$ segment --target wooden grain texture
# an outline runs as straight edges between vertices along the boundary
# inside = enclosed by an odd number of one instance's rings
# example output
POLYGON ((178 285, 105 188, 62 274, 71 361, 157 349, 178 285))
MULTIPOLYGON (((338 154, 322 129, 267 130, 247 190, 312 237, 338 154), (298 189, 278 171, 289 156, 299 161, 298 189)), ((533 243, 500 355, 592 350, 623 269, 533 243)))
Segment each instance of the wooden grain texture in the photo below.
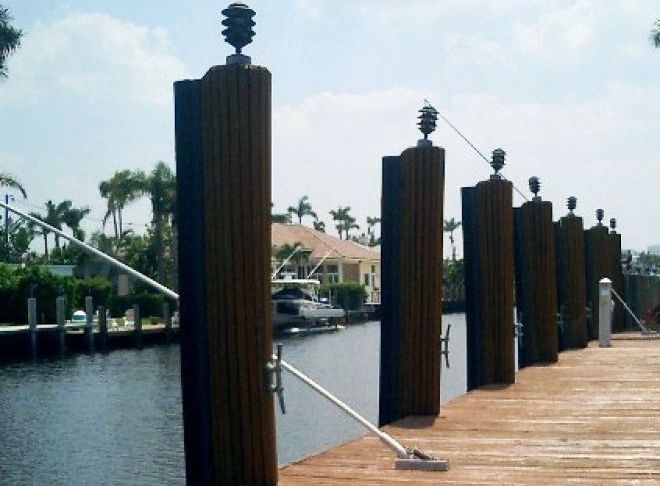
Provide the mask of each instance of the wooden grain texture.
MULTIPOLYGON (((608 246, 609 252, 608 256, 609 268, 609 273, 613 288, 619 295, 623 297, 625 293, 624 289, 623 272, 621 261, 621 235, 611 230, 608 236, 608 246)), ((626 325, 624 312, 624 308, 617 302, 614 308, 612 318, 612 332, 621 332, 626 330, 626 325)))
POLYGON ((505 387, 490 386, 474 390, 445 406, 438 418, 411 417, 386 427, 386 431, 408 445, 414 445, 432 454, 450 460, 450 471, 444 472, 394 471, 394 454, 375 438, 368 436, 283 468, 280 472, 280 486, 349 484, 353 486, 413 484, 484 485, 642 485, 647 486, 660 484, 660 386, 657 377, 660 372, 660 340, 627 339, 628 334, 615 335, 611 348, 600 348, 593 342, 588 348, 561 353, 557 364, 541 367, 529 367, 520 371, 515 384, 505 387))
POLYGON ((444 185, 444 150, 438 147, 416 147, 405 150, 400 157, 384 158, 383 174, 384 256, 383 266, 384 300, 382 339, 380 410, 379 422, 383 424, 410 414, 438 414, 440 401, 440 373, 439 346, 442 312, 442 262, 443 240, 442 236, 444 185))
POLYGON ((514 335, 513 320, 513 296, 514 278, 512 184, 508 181, 496 178, 478 183, 475 188, 462 188, 463 208, 463 222, 466 298, 468 389, 492 383, 512 383, 515 379, 514 335))
POLYGON ((556 361, 558 352, 557 294, 554 227, 552 217, 552 204, 547 201, 534 200, 525 203, 519 208, 514 209, 516 305, 523 327, 522 343, 518 350, 519 366, 524 367, 535 363, 556 361))
POLYGON ((602 225, 596 225, 585 231, 585 264, 587 305, 591 311, 588 321, 589 339, 597 339, 599 326, 598 295, 598 291, 599 281, 605 277, 609 277, 610 264, 608 236, 608 231, 606 227, 602 225))
POLYGON ((569 215, 561 218, 555 225, 556 235, 557 287, 558 303, 563 323, 561 349, 573 349, 586 347, 588 340, 588 332, 586 314, 586 304, 585 249, 583 223, 582 218, 574 215, 569 215))
POLYGON ((204 248, 206 286, 211 419, 215 474, 214 484, 256 485, 277 484, 273 399, 265 381, 264 367, 272 354, 269 283, 271 172, 270 105, 270 72, 258 66, 231 65, 212 68, 202 79, 202 121, 205 243, 204 248))

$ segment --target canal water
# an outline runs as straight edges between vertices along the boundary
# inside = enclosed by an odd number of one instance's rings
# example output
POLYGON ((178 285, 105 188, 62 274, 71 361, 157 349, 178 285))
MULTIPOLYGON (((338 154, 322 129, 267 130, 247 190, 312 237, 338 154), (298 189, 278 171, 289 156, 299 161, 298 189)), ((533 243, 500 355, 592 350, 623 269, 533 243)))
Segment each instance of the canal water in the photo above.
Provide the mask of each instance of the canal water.
MULTIPOLYGON (((184 485, 183 432, 181 414, 180 370, 178 345, 134 350, 118 350, 108 354, 76 355, 63 359, 43 360, 0 365, 0 485, 184 485)), ((335 333, 282 339, 285 359, 338 395, 374 423, 378 419, 379 322, 371 322, 350 327, 335 333)), ((285 372, 284 379, 287 414, 283 416, 277 408, 278 454, 280 465, 296 460, 365 434, 364 430, 352 420, 285 372)), ((442 368, 441 394, 443 403, 463 394, 466 386, 465 319, 463 314, 444 315, 443 329, 451 322, 450 369, 442 368)))

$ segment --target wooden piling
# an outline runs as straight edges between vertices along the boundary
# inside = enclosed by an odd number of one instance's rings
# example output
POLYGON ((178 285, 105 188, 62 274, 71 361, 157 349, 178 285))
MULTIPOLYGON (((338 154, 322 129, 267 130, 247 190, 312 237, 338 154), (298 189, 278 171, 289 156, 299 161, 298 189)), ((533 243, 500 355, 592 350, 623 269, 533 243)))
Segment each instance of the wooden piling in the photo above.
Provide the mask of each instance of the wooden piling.
POLYGON ((108 326, 106 310, 104 306, 98 306, 99 337, 101 350, 106 353, 108 349, 108 326))
POLYGON ((93 323, 94 311, 93 298, 90 296, 86 296, 85 301, 86 323, 84 331, 85 337, 87 344, 89 352, 93 352, 94 348, 94 340, 93 323))
POLYGON ((66 347, 66 330, 65 325, 66 321, 65 302, 65 298, 61 296, 56 298, 56 319, 58 334, 58 346, 60 355, 64 354, 66 347))
POLYGON ((512 182, 492 176, 490 180, 480 182, 474 187, 461 188, 464 249, 466 298, 468 390, 494 383, 506 384, 515 382, 513 299, 514 280, 512 182))
MULTIPOLYGON (((612 229, 608 235, 609 259, 609 277, 612 281, 612 288, 620 297, 625 299, 623 271, 621 261, 621 235, 612 229)), ((623 307, 618 300, 614 297, 615 304, 612 317, 612 332, 621 332, 626 330, 625 316, 625 312, 623 307)))
POLYGON ((163 320, 165 329, 166 343, 169 344, 171 343, 172 327, 172 318, 171 313, 170 306, 169 302, 164 302, 162 308, 163 320))
POLYGON ((518 350, 519 366, 522 367, 541 362, 549 363, 556 362, 558 353, 557 294, 554 227, 552 217, 552 203, 535 198, 514 210, 516 307, 522 322, 522 340, 518 350))
POLYGON ((133 331, 135 347, 138 349, 142 349, 143 344, 142 335, 142 322, 140 312, 140 308, 138 304, 134 304, 132 310, 133 308, 134 327, 134 331, 133 331))
POLYGON ((588 332, 586 314, 586 306, 585 251, 583 219, 570 213, 555 223, 557 274, 557 290, 559 309, 563 325, 561 348, 566 349, 585 348, 588 342, 588 332))
POLYGON ((587 305, 590 311, 590 317, 588 320, 588 336, 590 340, 598 339, 599 320, 598 311, 599 293, 599 281, 605 277, 609 278, 610 260, 610 255, 608 239, 608 231, 606 227, 602 225, 596 225, 585 231, 585 261, 587 305))
POLYGON ((444 149, 428 145, 407 149, 398 157, 384 157, 383 162, 383 192, 382 196, 383 260, 382 264, 383 296, 383 315, 381 325, 381 363, 379 413, 379 424, 385 424, 407 415, 438 415, 440 407, 440 362, 439 347, 442 313, 442 260, 443 240, 442 236, 444 185, 444 149))
POLYGON ((264 369, 272 356, 272 334, 270 310, 270 265, 271 145, 270 112, 271 80, 269 71, 259 66, 234 64, 211 68, 201 81, 184 81, 176 84, 177 174, 180 206, 178 211, 187 210, 181 218, 179 251, 182 368, 187 480, 190 484, 271 485, 277 484, 277 462, 273 400, 264 369), (201 229, 194 235, 183 227, 201 229))
POLYGON ((37 339, 37 301, 35 297, 30 297, 27 301, 28 330, 30 352, 32 357, 35 358, 37 357, 38 348, 37 339))

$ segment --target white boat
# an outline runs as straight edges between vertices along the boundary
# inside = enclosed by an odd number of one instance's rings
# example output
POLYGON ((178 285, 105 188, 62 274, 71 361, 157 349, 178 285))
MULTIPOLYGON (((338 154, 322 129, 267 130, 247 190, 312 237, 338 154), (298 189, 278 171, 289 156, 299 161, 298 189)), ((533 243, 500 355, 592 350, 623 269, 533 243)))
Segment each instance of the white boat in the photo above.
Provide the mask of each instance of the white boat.
POLYGON ((306 329, 324 327, 339 329, 341 324, 345 321, 346 314, 344 310, 333 306, 327 302, 322 302, 319 298, 320 281, 312 279, 301 279, 286 278, 271 280, 272 288, 272 313, 273 331, 277 333, 291 328, 306 329))

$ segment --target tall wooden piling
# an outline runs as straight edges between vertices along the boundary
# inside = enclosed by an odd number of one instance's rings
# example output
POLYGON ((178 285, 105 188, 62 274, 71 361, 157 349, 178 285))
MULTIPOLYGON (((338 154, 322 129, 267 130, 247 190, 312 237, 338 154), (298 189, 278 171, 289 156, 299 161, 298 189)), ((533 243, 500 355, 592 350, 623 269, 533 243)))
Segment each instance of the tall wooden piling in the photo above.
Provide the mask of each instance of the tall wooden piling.
POLYGON ((32 358, 36 358, 38 350, 37 347, 38 346, 37 339, 37 301, 35 297, 30 297, 27 301, 28 330, 29 346, 32 358))
POLYGON ((93 298, 90 296, 86 296, 85 299, 86 324, 84 329, 85 339, 87 343, 88 351, 93 353, 94 347, 94 338, 93 325, 94 311, 93 298))
POLYGON ((66 347, 66 330, 65 325, 66 321, 65 302, 65 298, 61 296, 56 298, 56 319, 58 335, 58 346, 60 355, 64 354, 66 347))
MULTIPOLYGON (((589 340, 598 339, 599 320, 598 311, 599 293, 599 281, 605 277, 609 277, 610 263, 610 248, 607 227, 603 226, 599 219, 598 224, 585 231, 585 263, 587 305, 590 311, 590 317, 588 321, 589 340)), ((599 216, 602 220, 602 211, 599 216)))
POLYGON ((137 303, 132 306, 133 311, 134 327, 133 334, 135 346, 138 349, 142 349, 143 344, 142 327, 142 321, 140 311, 140 307, 137 303))
MULTIPOLYGON (((609 277, 612 282, 612 288, 620 297, 625 299, 623 270, 621 260, 622 260, 621 249, 621 235, 616 232, 616 221, 613 217, 610 221, 610 231, 608 235, 609 257, 609 277)), ((612 332, 621 332, 626 330, 625 315, 624 309, 620 302, 614 297, 615 304, 612 317, 612 332)))
POLYGON ((587 347, 588 339, 588 332, 586 314, 587 299, 586 294, 585 265, 585 249, 583 223, 582 218, 573 214, 574 204, 569 214, 559 219, 555 225, 557 272, 557 290, 559 309, 563 326, 561 344, 561 349, 571 349, 587 347))
POLYGON ((522 341, 518 348, 519 366, 523 367, 540 362, 556 362, 558 353, 557 294, 554 230, 552 215, 552 204, 535 196, 533 200, 525 203, 519 208, 514 209, 516 307, 522 323, 522 341))
POLYGON ((104 306, 99 306, 98 309, 99 336, 100 345, 102 352, 107 352, 108 348, 108 328, 107 315, 106 310, 104 306))
POLYGON ((379 422, 382 426, 406 415, 438 415, 440 406, 440 364, 439 345, 442 315, 442 261, 443 241, 442 236, 444 185, 444 149, 420 142, 419 146, 405 150, 400 157, 384 157, 383 163, 382 223, 383 233, 382 263, 383 301, 381 328, 381 349, 379 422))
MULTIPOLYGON (((273 399, 265 369, 272 356, 272 334, 270 308, 271 109, 271 76, 267 69, 249 64, 245 56, 237 55, 229 59, 235 63, 211 68, 200 81, 184 81, 175 84, 177 171, 180 231, 179 255, 182 373, 187 480, 189 484, 274 485, 278 482, 273 399)), ((232 8, 225 11, 232 20, 232 8)))
MULTIPOLYGON (((514 278, 512 183, 495 174, 489 180, 480 182, 474 187, 461 188, 462 203, 466 297, 467 345, 467 388, 471 389, 494 383, 506 384, 515 382, 513 298, 514 278)), ((500 152, 494 151, 494 159, 500 156, 500 152)), ((502 166, 504 156, 502 151, 502 166)))

